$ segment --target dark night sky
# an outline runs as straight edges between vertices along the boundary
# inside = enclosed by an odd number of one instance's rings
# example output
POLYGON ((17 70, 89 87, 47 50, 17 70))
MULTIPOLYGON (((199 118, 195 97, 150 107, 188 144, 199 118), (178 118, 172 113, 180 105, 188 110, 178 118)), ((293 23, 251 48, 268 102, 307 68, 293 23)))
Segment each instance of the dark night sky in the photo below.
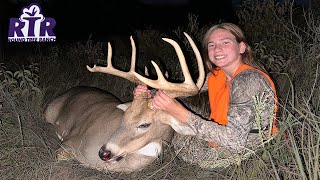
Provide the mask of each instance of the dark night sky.
MULTIPOLYGON (((41 4, 42 12, 45 17, 50 17, 55 19, 57 23, 54 31, 58 39, 68 39, 72 40, 83 39, 87 39, 90 34, 97 38, 114 34, 122 34, 126 35, 131 34, 136 30, 144 27, 149 24, 162 31, 167 31, 186 24, 188 20, 188 14, 193 13, 197 15, 200 26, 221 21, 228 21, 235 22, 237 21, 235 13, 233 9, 233 5, 244 0, 209 0, 205 1, 197 0, 38 0, 46 3, 41 4)), ((29 0, 0 0, 0 27, 1 43, 6 42, 8 28, 9 18, 13 17, 17 18, 20 16, 22 7, 30 4, 24 4, 22 3, 29 0), (20 2, 20 3, 8 3, 9 1, 20 2)), ((309 0, 294 0, 304 4, 309 0)))
POLYGON ((199 14, 199 20, 203 22, 213 18, 211 20, 231 17, 232 10, 231 5, 225 2, 220 4, 215 3, 204 5, 200 4, 196 1, 190 1, 184 4, 176 4, 175 6, 166 4, 144 4, 139 1, 134 1, 132 0, 128 2, 116 0, 112 1, 92 0, 88 3, 82 1, 75 4, 70 1, 63 1, 69 3, 61 7, 61 3, 57 2, 52 9, 52 15, 60 24, 57 25, 57 31, 58 35, 62 29, 70 31, 67 34, 74 33, 75 31, 87 33, 93 32, 98 34, 111 33, 124 33, 132 31, 136 29, 141 28, 145 25, 151 24, 157 28, 164 30, 177 27, 180 24, 186 24, 188 13, 193 12, 199 14))
MULTIPOLYGON (((45 17, 51 17, 55 19, 57 23, 54 31, 58 39, 71 39, 88 38, 90 33, 97 37, 110 34, 129 34, 137 29, 141 29, 146 25, 150 24, 156 28, 165 31, 171 28, 175 28, 180 25, 186 24, 188 20, 188 14, 192 12, 198 15, 199 22, 203 25, 209 22, 217 21, 221 19, 229 21, 236 21, 234 13, 232 9, 232 0, 215 1, 183 0, 132 0, 128 1, 120 0, 51 0, 49 3, 41 4, 42 12, 45 17)), ((14 5, 6 2, 6 0, 1 0, 0 10, 1 14, 1 28, 2 38, 5 38, 7 33, 7 25, 10 17, 19 17, 21 12, 22 7, 30 4, 18 4, 14 5)))

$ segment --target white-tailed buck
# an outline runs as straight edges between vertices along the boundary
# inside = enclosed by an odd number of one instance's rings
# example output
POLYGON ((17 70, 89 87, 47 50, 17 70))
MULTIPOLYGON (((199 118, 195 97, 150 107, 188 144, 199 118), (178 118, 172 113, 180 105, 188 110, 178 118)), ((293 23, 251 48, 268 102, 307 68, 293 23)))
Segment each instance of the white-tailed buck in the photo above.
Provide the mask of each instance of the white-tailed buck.
MULTIPOLYGON (((100 170, 121 171, 129 172, 139 170, 154 161, 163 150, 162 142, 170 142, 172 138, 174 130, 184 134, 192 134, 189 128, 171 116, 161 111, 156 111, 149 108, 148 104, 150 99, 145 96, 134 97, 133 101, 129 103, 123 104, 115 97, 111 94, 103 90, 91 87, 76 87, 68 90, 64 93, 50 102, 45 111, 45 120, 53 125, 58 136, 62 142, 62 146, 57 152, 57 159, 60 160, 74 158, 84 165, 100 170)), ((132 50, 131 68, 129 72, 122 72, 112 67, 111 57, 112 51, 110 43, 108 45, 107 67, 95 66, 86 68, 91 72, 100 72, 115 75, 136 83, 143 83, 151 87, 162 90, 172 97, 192 96, 197 94, 203 83, 205 77, 203 63, 199 51, 191 38, 185 32, 185 34, 196 56, 199 70, 199 77, 196 84, 192 80, 182 51, 177 43, 171 39, 163 38, 163 40, 169 43, 174 47, 179 59, 185 79, 184 83, 171 83, 166 80, 157 65, 153 61, 152 63, 156 70, 158 78, 157 80, 148 79, 140 75, 135 72, 136 52, 136 48, 132 37, 130 37, 132 50)))

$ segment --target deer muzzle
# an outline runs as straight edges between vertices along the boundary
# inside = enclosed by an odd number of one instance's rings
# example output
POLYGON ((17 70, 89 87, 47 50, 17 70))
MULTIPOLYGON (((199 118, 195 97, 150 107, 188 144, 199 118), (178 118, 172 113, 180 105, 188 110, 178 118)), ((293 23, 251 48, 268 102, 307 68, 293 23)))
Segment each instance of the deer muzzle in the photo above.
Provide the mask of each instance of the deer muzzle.
POLYGON ((102 159, 100 160, 106 161, 108 163, 117 162, 123 159, 126 156, 123 154, 121 154, 117 156, 112 155, 111 151, 106 149, 104 145, 103 147, 100 148, 99 153, 98 153, 100 158, 102 159))

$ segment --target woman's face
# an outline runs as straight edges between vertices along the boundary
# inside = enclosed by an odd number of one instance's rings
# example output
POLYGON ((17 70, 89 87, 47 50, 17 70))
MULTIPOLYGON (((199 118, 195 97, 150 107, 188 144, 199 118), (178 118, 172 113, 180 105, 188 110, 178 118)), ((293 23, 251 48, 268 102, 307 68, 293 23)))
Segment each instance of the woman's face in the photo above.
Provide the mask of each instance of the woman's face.
POLYGON ((211 62, 222 69, 229 68, 227 69, 234 68, 238 68, 239 65, 242 64, 241 54, 245 52, 246 46, 243 42, 239 43, 237 42, 235 37, 229 31, 222 29, 217 29, 213 31, 209 37, 209 42, 207 47, 208 49, 208 55, 211 62))

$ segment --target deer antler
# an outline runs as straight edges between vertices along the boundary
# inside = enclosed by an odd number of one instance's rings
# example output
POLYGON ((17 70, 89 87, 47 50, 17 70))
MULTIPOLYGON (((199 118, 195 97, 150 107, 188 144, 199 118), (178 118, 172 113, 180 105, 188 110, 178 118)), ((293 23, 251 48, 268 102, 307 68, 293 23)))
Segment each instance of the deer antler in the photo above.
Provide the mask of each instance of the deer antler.
POLYGON ((130 37, 132 49, 132 54, 130 71, 128 72, 119 71, 113 67, 111 61, 112 49, 110 43, 108 43, 108 48, 107 67, 102 67, 94 65, 93 69, 88 66, 87 65, 87 69, 91 72, 98 72, 115 75, 123 78, 138 84, 145 84, 151 87, 165 91, 167 95, 171 96, 172 98, 179 97, 183 97, 192 96, 198 93, 204 83, 205 75, 203 63, 200 53, 194 42, 188 34, 184 33, 188 40, 196 56, 199 71, 199 75, 196 85, 193 81, 186 63, 185 57, 180 47, 174 40, 166 38, 161 38, 173 46, 177 54, 182 70, 185 79, 183 83, 171 83, 166 80, 157 64, 153 61, 151 61, 156 71, 158 78, 157 80, 152 80, 142 76, 135 72, 136 54, 136 49, 135 44, 132 38, 132 36, 130 37))
POLYGON ((130 37, 131 45, 132 49, 131 64, 130 69, 128 72, 124 72, 116 69, 112 66, 112 48, 110 42, 108 42, 108 47, 107 62, 107 66, 105 67, 98 66, 96 65, 92 68, 87 65, 87 69, 91 72, 98 72, 115 75, 116 76, 121 77, 130 81, 138 84, 142 84, 142 83, 138 78, 134 77, 136 76, 132 73, 135 72, 136 56, 136 48, 135 43, 131 35, 130 37))
POLYGON ((152 63, 156 71, 158 78, 159 79, 155 80, 148 79, 135 72, 132 72, 138 79, 146 84, 151 87, 165 91, 167 95, 168 95, 174 98, 177 97, 183 97, 192 96, 198 93, 201 88, 203 84, 205 79, 205 75, 203 63, 200 53, 194 42, 191 38, 187 33, 184 33, 188 40, 196 56, 199 72, 199 76, 196 84, 195 85, 193 81, 186 63, 185 57, 179 45, 173 40, 167 38, 163 38, 163 40, 169 43, 174 47, 178 57, 182 70, 185 80, 183 83, 172 83, 167 81, 164 77, 160 70, 160 69, 156 63, 152 61, 152 63))

